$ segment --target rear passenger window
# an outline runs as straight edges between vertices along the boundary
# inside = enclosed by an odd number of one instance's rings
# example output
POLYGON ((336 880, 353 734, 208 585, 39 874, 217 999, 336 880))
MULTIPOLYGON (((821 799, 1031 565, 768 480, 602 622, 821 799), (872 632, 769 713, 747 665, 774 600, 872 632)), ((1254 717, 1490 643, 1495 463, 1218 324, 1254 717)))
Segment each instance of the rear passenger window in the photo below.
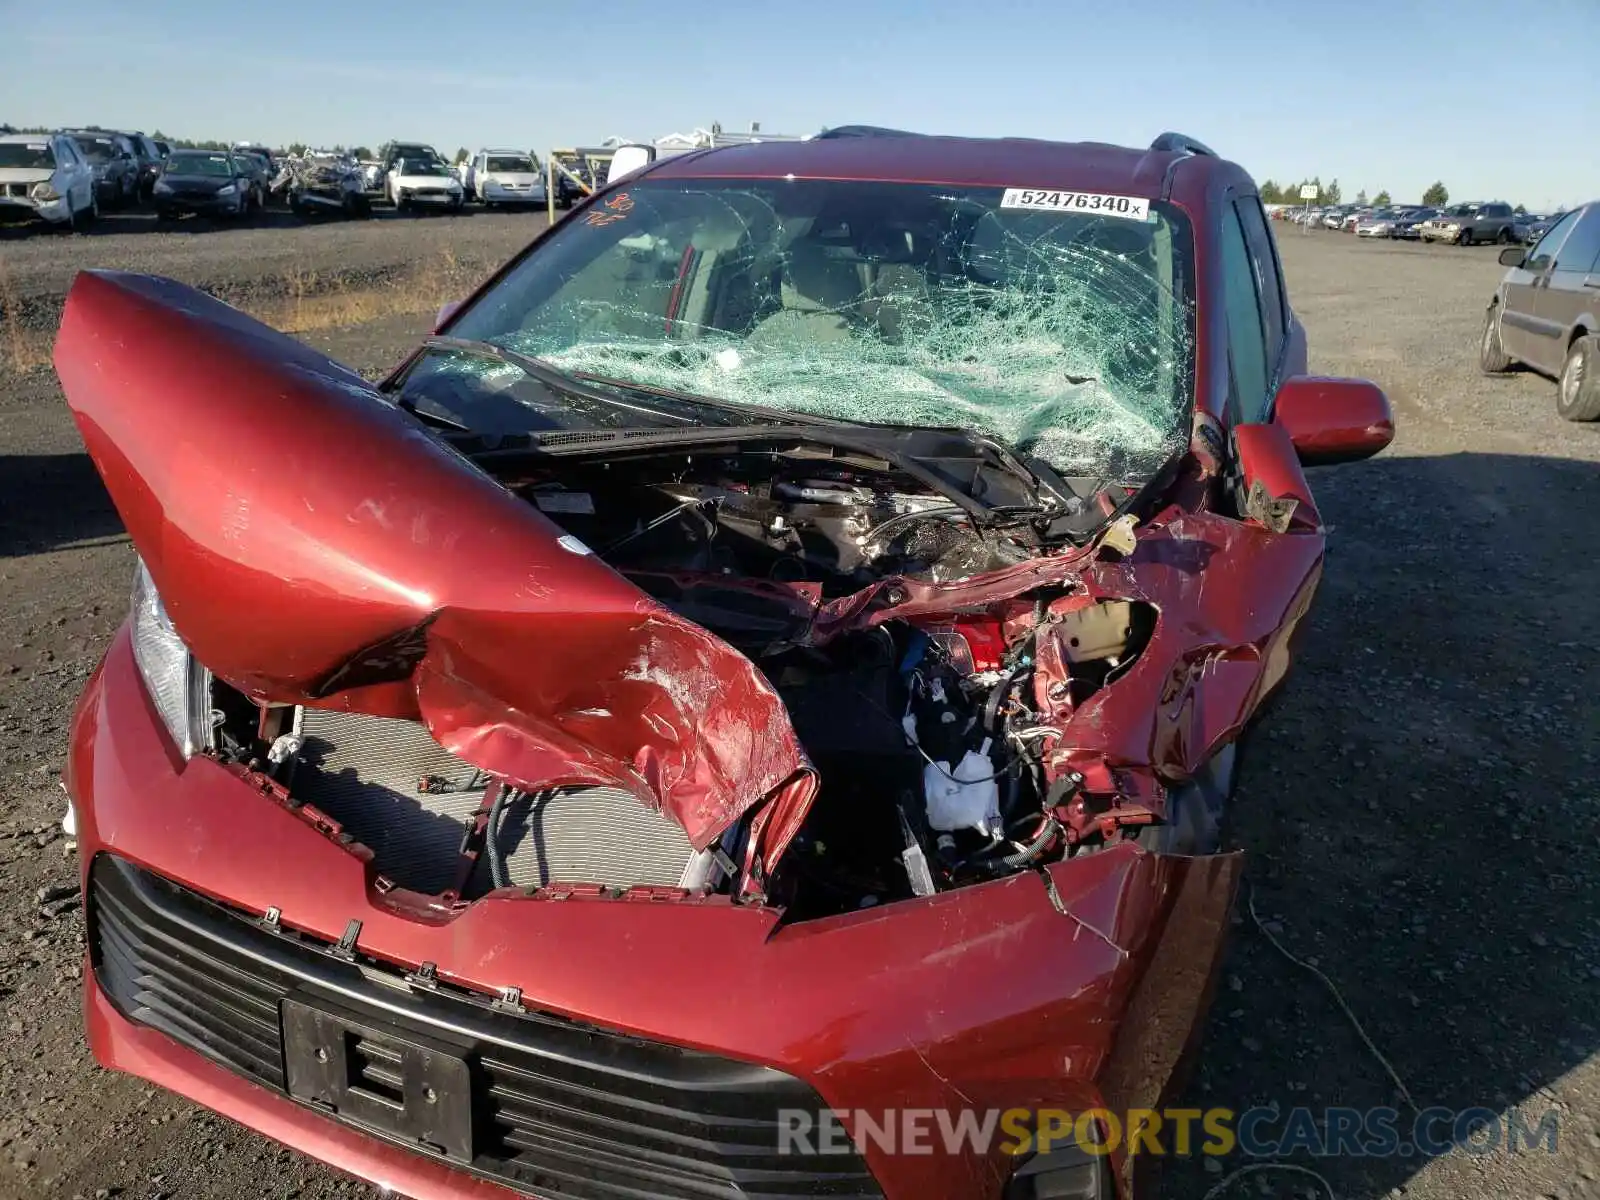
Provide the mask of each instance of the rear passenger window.
POLYGON ((1286 315, 1278 263, 1272 237, 1259 201, 1253 198, 1242 198, 1235 201, 1235 207, 1242 223, 1257 287, 1266 335, 1268 370, 1270 376, 1276 368, 1285 337, 1286 315))
POLYGON ((1239 217, 1233 206, 1228 206, 1223 217, 1222 259, 1229 352, 1237 417, 1240 422, 1259 421, 1264 414, 1267 402, 1268 360, 1254 266, 1239 217))
POLYGON ((1587 273, 1593 271, 1600 256, 1600 205, 1592 205, 1583 213, 1569 235, 1556 252, 1555 270, 1587 273))

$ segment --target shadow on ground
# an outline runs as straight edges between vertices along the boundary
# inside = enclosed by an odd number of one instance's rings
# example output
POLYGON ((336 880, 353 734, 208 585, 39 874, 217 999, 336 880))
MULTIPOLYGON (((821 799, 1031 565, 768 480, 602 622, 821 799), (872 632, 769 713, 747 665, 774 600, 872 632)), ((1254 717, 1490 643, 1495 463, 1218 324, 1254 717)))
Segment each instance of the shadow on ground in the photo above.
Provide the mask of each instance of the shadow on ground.
MULTIPOLYGON (((1592 462, 1463 453, 1435 458, 1388 457, 1310 474, 1331 537, 1327 573, 1287 692, 1258 732, 1241 787, 1235 827, 1259 913, 1287 948, 1329 974, 1421 1108, 1504 1110, 1521 1102, 1536 1119, 1557 1099, 1551 1085, 1600 1050, 1600 814, 1595 776, 1600 747, 1600 641, 1595 634, 1600 571, 1592 552, 1600 473, 1592 462)), ((1400 1142, 1412 1143, 1412 1114, 1320 982, 1279 955, 1247 918, 1239 919, 1196 1075, 1183 1098, 1196 1107, 1397 1107, 1400 1142)), ((1423 1167, 1419 1156, 1315 1158, 1290 1155, 1324 1173, 1342 1200, 1388 1196, 1423 1167)), ((1163 1197, 1200 1200, 1222 1176, 1193 1160, 1169 1164, 1163 1197)), ((1567 1166, 1529 1162, 1551 1180, 1569 1172, 1573 1145, 1591 1136, 1593 1114, 1556 1111, 1567 1166)), ((1238 1181, 1226 1195, 1320 1195, 1310 1179, 1282 1174, 1238 1181)), ((1450 1120, 1423 1131, 1448 1140, 1450 1120)), ((1262 1126, 1273 1137, 1287 1131, 1283 1122, 1262 1126)), ((1252 1160, 1236 1153, 1228 1170, 1252 1160)))
POLYGON ((20 556, 55 549, 67 544, 122 534, 122 525, 87 454, 21 455, 0 453, 0 558, 20 556))

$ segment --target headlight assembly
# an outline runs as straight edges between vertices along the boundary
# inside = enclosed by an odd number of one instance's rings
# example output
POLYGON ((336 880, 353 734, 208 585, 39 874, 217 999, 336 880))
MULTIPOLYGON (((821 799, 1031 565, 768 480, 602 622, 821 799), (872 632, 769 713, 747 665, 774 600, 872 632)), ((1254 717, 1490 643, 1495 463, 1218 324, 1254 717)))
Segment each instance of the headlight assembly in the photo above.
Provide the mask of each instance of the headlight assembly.
POLYGON ((143 560, 138 561, 131 602, 131 634, 134 657, 153 705, 185 759, 211 745, 210 673, 194 659, 172 625, 143 560))

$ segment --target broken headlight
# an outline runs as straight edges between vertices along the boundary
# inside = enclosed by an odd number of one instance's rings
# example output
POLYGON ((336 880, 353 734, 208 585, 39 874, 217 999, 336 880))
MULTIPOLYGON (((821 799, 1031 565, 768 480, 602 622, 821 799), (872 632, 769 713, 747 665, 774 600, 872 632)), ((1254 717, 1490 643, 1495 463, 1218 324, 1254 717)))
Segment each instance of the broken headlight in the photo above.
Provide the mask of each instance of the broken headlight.
POLYGON ((210 744, 210 673, 194 659, 173 626, 142 558, 137 565, 131 604, 131 637, 134 656, 150 699, 186 760, 210 744))

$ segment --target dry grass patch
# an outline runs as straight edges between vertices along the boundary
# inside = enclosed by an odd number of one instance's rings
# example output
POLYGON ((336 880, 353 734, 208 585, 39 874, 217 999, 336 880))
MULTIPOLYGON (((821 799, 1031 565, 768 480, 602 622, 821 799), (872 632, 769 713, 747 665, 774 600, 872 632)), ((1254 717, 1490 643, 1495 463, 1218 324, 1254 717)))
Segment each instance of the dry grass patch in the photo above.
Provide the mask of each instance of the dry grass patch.
POLYGON ((444 304, 465 295, 477 282, 475 274, 465 271, 451 248, 444 248, 431 264, 421 265, 402 278, 380 284, 354 285, 341 277, 325 278, 317 270, 297 265, 284 275, 284 298, 264 303, 243 305, 246 311, 286 332, 297 333, 362 324, 391 317, 435 312, 444 304))
POLYGON ((25 329, 20 320, 21 304, 3 258, 0 258, 0 305, 4 311, 3 328, 0 328, 0 360, 8 370, 19 373, 47 365, 51 360, 52 336, 25 329))

